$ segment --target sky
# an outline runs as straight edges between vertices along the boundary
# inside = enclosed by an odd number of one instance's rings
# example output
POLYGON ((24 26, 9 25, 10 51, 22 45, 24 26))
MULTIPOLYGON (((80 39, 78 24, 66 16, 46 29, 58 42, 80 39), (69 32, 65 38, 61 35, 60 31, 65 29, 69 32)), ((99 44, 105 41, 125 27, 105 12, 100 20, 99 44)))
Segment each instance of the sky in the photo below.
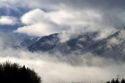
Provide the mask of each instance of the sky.
MULTIPOLYGON (((59 38, 62 43, 68 41, 70 38, 75 37, 80 34, 88 32, 94 32, 98 31, 100 33, 99 34, 96 40, 105 38, 115 32, 119 31, 119 30, 124 28, 125 24, 125 1, 123 0, 69 0, 0 0, 0 62, 5 62, 7 59, 7 61, 16 62, 22 65, 25 65, 29 67, 34 69, 42 78, 43 79, 43 83, 57 83, 61 82, 62 83, 67 82, 65 83, 76 82, 86 82, 90 83, 90 81, 93 81, 93 83, 100 83, 100 81, 104 81, 103 82, 112 78, 115 78, 117 74, 120 74, 122 78, 123 77, 124 77, 125 64, 108 58, 108 59, 96 56, 93 57, 93 54, 89 53, 81 55, 78 58, 75 54, 70 57, 65 57, 58 53, 58 57, 54 56, 50 55, 52 54, 39 52, 33 53, 23 48, 24 49, 15 49, 10 46, 11 42, 16 43, 11 38, 9 34, 12 33, 24 34, 30 36, 40 37, 50 35, 56 33, 60 33, 59 38)), ((114 39, 113 41, 114 43, 118 43, 120 42, 114 39)), ((123 39, 125 34, 123 34, 122 33, 123 39)))
POLYGON ((105 32, 103 33, 109 33, 109 28, 111 32, 115 30, 113 29, 123 28, 125 21, 124 17, 125 15, 124 8, 125 8, 124 4, 125 2, 122 0, 117 1, 111 0, 93 0, 95 1, 89 0, 20 0, 8 0, 10 1, 4 0, 0 0, 1 8, 4 7, 6 11, 1 11, 5 13, 2 13, 0 19, 0 24, 3 28, 3 24, 5 26, 12 26, 15 28, 11 28, 13 29, 7 27, 6 29, 10 30, 14 32, 26 34, 32 36, 42 36, 49 35, 55 33, 64 33, 68 31, 73 34, 74 34, 74 31, 78 31, 78 33, 84 32, 85 30, 87 31, 91 31, 89 30, 95 31, 105 29, 105 32))

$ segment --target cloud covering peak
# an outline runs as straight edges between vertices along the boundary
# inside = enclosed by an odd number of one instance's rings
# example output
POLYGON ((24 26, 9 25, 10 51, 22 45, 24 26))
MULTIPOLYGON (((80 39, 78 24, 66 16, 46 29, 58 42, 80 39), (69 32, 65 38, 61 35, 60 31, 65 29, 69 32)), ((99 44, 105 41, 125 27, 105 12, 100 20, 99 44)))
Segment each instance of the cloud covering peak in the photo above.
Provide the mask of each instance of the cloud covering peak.
MULTIPOLYGON (((104 39, 110 36, 114 33, 120 30, 120 28, 124 26, 125 24, 125 1, 123 0, 69 0, 0 0, 0 10, 2 10, 0 13, 0 24, 1 28, 6 28, 2 26, 6 25, 10 27, 11 29, 10 25, 15 25, 19 20, 19 26, 15 27, 13 32, 26 34, 30 36, 43 36, 50 35, 56 33, 60 33, 59 36, 60 40, 62 44, 67 41, 77 36, 78 35, 89 32, 97 32, 98 34, 96 38, 91 38, 95 40, 99 40, 104 39), (4 13, 1 12, 6 12, 4 13)), ((88 82, 92 80, 93 82, 97 83, 97 81, 104 80, 111 79, 114 75, 119 74, 123 76, 124 77, 125 66, 124 62, 115 61, 109 58, 104 58, 97 56, 96 56, 90 52, 82 55, 76 56, 78 55, 66 56, 61 56, 63 55, 57 53, 58 56, 53 55, 48 53, 47 54, 41 53, 33 53, 28 51, 24 49, 16 49, 12 48, 10 44, 12 39, 10 35, 6 36, 2 36, 2 34, 0 34, 0 61, 10 60, 13 62, 17 62, 21 64, 25 64, 36 70, 42 76, 44 81, 43 83, 53 83, 66 82, 68 83, 73 81, 74 82, 88 82), (10 39, 5 39, 8 37, 10 39), (70 64, 73 63, 77 65, 70 64)), ((112 50, 107 51, 111 53, 113 48, 112 44, 118 45, 121 43, 121 39, 125 38, 124 34, 125 32, 122 32, 121 37, 115 37, 111 39, 108 43, 108 47, 112 50)), ((121 44, 118 49, 119 54, 121 53, 121 49, 122 45, 124 49, 124 45, 125 44, 121 44)), ((84 43, 84 39, 81 39, 79 43, 85 44, 84 43)), ((99 43, 99 45, 97 49, 101 48, 99 43)), ((103 51, 104 50, 106 49, 102 47, 103 51)), ((12 43, 16 43, 13 40, 12 43)), ((90 38, 86 36, 86 38, 88 38, 89 39, 90 38)), ((80 44, 78 44, 79 46, 80 48, 80 44)), ((118 50, 116 49, 114 48, 114 50, 118 50)), ((87 41, 89 44, 88 40, 87 41)), ((104 46, 106 45, 105 43, 104 46)))

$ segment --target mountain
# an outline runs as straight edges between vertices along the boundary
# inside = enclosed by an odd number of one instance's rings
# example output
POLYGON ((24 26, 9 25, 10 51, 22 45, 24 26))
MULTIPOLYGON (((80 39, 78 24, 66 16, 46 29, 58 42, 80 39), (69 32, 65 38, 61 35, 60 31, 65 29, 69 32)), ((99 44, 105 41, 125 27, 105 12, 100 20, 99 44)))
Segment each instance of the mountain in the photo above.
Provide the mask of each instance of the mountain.
MULTIPOLYGON (((125 30, 123 29, 117 31, 116 32, 111 34, 105 38, 102 39, 98 39, 98 36, 100 32, 89 32, 83 33, 74 37, 67 41, 62 43, 61 41, 60 43, 60 39, 59 37, 60 33, 52 34, 47 36, 39 37, 33 37, 22 34, 12 34, 14 35, 9 38, 14 38, 12 42, 12 47, 17 48, 22 48, 22 47, 27 49, 32 52, 38 52, 36 51, 47 52, 54 53, 58 52, 65 55, 72 54, 72 53, 77 54, 82 54, 91 53, 98 56, 108 57, 112 57, 116 59, 120 57, 123 59, 125 59, 125 50, 124 52, 125 44, 125 40, 124 35, 122 38, 121 34, 125 33, 125 30)), ((0 6, 0 16, 12 16, 18 19, 20 19, 20 18, 22 15, 32 9, 29 9, 31 8, 20 6, 16 6, 16 7, 11 4, 10 4, 5 7, 6 6, 0 6)), ((0 25, 0 30, 1 32, 12 31, 16 30, 17 28, 22 26, 23 25, 19 20, 19 23, 14 25, 0 25)), ((45 10, 44 8, 43 10, 47 12, 46 8, 45 10)))
POLYGON ((59 41, 58 34, 53 34, 49 36, 45 36, 41 38, 37 41, 28 47, 29 50, 32 51, 49 51, 55 48, 59 43, 59 41))
POLYGON ((83 35, 80 35, 75 38, 73 38, 66 42, 62 43, 60 41, 58 32, 57 34, 54 34, 47 36, 42 37, 37 41, 28 47, 29 50, 33 52, 36 51, 46 51, 49 52, 47 51, 52 52, 56 51, 54 52, 58 51, 64 53, 70 52, 68 53, 72 52, 70 51, 80 50, 82 49, 83 51, 84 47, 87 47, 95 41, 91 38, 93 37, 94 39, 94 35, 95 37, 97 33, 93 32, 95 33, 87 33, 83 35))
MULTIPOLYGON (((62 43, 61 41, 60 43, 60 39, 59 37, 60 33, 57 33, 46 36, 40 37, 33 37, 22 34, 20 34, 14 33, 14 34, 10 36, 10 40, 12 40, 11 42, 8 40, 9 42, 6 43, 9 45, 11 43, 13 48, 22 48, 22 47, 27 49, 32 52, 38 52, 36 51, 47 52, 54 53, 58 52, 65 55, 72 54, 72 53, 77 54, 82 54, 91 53, 98 56, 109 57, 117 58, 122 57, 120 58, 125 59, 125 39, 124 37, 125 29, 120 29, 122 30, 117 30, 117 31, 109 35, 105 38, 99 39, 98 38, 100 32, 89 32, 83 33, 74 37, 67 41, 62 43)), ((10 4, 6 5, 0 6, 0 16, 12 16, 18 19, 19 22, 17 24, 13 25, 0 25, 0 31, 2 32, 6 32, 8 33, 9 31, 12 32, 18 28, 19 27, 23 26, 23 24, 19 20, 21 16, 27 12, 32 9, 27 6, 19 6, 15 5, 17 6, 10 4)), ((41 9, 46 12, 51 11, 49 10, 45 9, 41 9)))
POLYGON ((90 54, 90 52, 95 55, 103 57, 107 57, 116 59, 122 57, 120 58, 125 59, 125 50, 124 52, 125 44, 125 38, 120 35, 124 34, 125 30, 119 30, 114 33, 113 33, 107 37, 102 39, 96 39, 97 36, 98 38, 98 32, 89 32, 79 35, 76 37, 72 38, 69 40, 63 43, 61 43, 58 36, 60 34, 54 34, 47 36, 42 37, 37 41, 31 45, 26 48, 30 50, 30 51, 35 52, 39 51, 46 52, 54 53, 59 52, 65 55, 72 54, 72 53, 77 54, 85 54, 89 52, 90 54))

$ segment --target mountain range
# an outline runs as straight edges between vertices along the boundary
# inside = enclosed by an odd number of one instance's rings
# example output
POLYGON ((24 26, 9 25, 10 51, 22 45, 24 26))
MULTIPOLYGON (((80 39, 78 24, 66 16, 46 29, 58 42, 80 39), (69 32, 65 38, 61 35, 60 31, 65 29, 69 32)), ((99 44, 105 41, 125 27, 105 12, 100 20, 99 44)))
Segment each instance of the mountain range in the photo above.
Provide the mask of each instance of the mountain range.
POLYGON ((120 36, 123 34, 124 34, 125 30, 124 29, 120 29, 122 30, 119 30, 113 33, 105 38, 100 39, 96 39, 98 36, 99 32, 87 32, 83 34, 81 34, 65 42, 60 42, 59 35, 59 33, 48 35, 50 36, 45 36, 37 38, 32 38, 28 40, 27 39, 19 44, 22 45, 27 49, 32 52, 42 52, 57 53, 57 52, 62 54, 65 55, 75 54, 79 55, 82 54, 91 53, 95 55, 95 56, 99 56, 107 58, 107 57, 110 58, 119 59, 119 58, 124 60, 125 58, 125 50, 124 52, 125 45, 125 41, 124 37, 120 36))
MULTIPOLYGON (((98 39, 99 33, 101 33, 97 31, 93 32, 86 32, 69 39, 69 40, 65 42, 61 42, 59 37, 60 33, 57 33, 46 36, 38 37, 33 37, 18 33, 19 34, 15 33, 12 35, 14 36, 9 38, 15 38, 13 39, 17 41, 12 41, 15 42, 12 47, 17 48, 22 48, 22 47, 32 52, 43 52, 56 53, 60 53, 64 55, 69 55, 73 53, 74 54, 78 55, 82 54, 91 53, 95 55, 96 56, 107 57, 117 59, 119 58, 124 60, 125 58, 125 39, 124 37, 125 29, 121 29, 121 30, 118 29, 117 31, 111 34, 104 38, 100 39, 98 39)), ((30 10, 30 8, 20 7, 19 8, 11 7, 12 5, 5 7, 1 6, 0 9, 0 16, 6 15, 9 16, 13 16, 17 18, 19 18, 26 12, 30 10), (17 10, 18 8, 18 12, 17 10)), ((16 29, 16 28, 21 26, 22 25, 20 22, 19 24, 8 26, 10 25, 0 25, 0 31, 4 31, 4 32, 8 31, 12 31, 16 29)))

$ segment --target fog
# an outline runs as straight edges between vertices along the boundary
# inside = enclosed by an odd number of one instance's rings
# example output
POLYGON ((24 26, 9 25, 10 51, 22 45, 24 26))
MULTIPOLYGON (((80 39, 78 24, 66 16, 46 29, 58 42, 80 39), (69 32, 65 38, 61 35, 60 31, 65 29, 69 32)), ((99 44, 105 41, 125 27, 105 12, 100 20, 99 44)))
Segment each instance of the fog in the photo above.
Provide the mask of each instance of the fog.
MULTIPOLYGON (((35 53, 30 52, 27 50, 22 48, 18 49, 15 49, 8 45, 7 44, 5 41, 7 41, 7 37, 4 36, 6 35, 1 35, 0 40, 0 62, 4 62, 8 61, 12 63, 16 62, 17 63, 21 65, 25 65, 30 68, 36 71, 37 73, 41 78, 43 82, 44 83, 72 83, 72 82, 76 83, 80 82, 83 83, 88 83, 92 82, 93 83, 104 83, 104 82, 113 78, 116 78, 118 74, 120 77, 120 78, 124 77, 124 72, 125 66, 124 62, 118 61, 116 61, 110 58, 104 58, 97 56, 94 55, 90 53, 88 53, 81 55, 70 55, 62 56, 62 54, 57 53, 56 55, 48 54, 50 53, 34 52, 35 53)), ((12 40, 8 41, 11 42, 11 41, 12 40)))

